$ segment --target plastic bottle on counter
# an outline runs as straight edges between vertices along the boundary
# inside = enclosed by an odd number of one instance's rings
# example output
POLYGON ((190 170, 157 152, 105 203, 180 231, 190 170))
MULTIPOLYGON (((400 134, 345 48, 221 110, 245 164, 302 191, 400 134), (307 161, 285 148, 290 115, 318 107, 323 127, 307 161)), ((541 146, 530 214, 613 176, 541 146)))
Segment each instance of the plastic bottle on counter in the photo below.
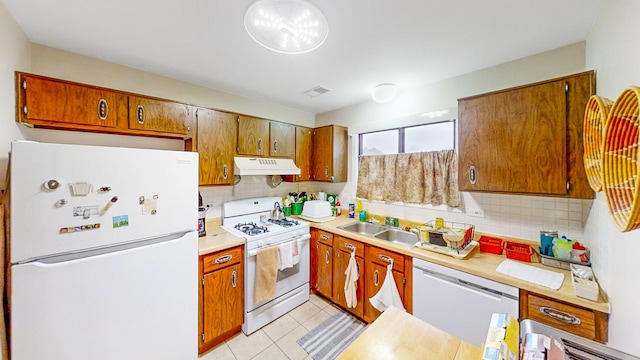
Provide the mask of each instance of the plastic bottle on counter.
POLYGON ((355 204, 352 202, 350 202, 348 206, 349 211, 348 214, 349 218, 355 218, 355 204))

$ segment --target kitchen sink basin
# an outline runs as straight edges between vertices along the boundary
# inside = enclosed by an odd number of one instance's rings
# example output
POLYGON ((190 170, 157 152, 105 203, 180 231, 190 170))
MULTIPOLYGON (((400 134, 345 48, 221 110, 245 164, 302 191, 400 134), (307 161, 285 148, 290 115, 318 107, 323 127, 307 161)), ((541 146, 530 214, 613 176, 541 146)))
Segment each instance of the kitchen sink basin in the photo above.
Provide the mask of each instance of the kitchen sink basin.
POLYGON ((386 230, 387 228, 383 226, 365 222, 355 222, 345 225, 339 226, 338 229, 340 229, 366 236, 374 235, 381 232, 386 230))
POLYGON ((394 243, 398 245, 407 247, 411 247, 416 244, 419 240, 418 235, 411 232, 406 231, 398 229, 388 229, 383 232, 379 233, 373 236, 377 239, 388 241, 394 243))

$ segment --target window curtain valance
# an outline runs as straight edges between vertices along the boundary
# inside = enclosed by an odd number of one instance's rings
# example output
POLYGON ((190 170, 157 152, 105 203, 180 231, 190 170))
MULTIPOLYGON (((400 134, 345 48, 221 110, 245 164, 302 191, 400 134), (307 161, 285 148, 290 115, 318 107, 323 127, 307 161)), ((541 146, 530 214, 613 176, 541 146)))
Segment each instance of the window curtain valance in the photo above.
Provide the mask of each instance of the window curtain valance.
POLYGON ((438 205, 447 205, 451 207, 458 207, 460 203, 458 189, 457 156, 455 149, 429 152, 392 154, 388 155, 370 155, 360 156, 358 176, 357 192, 356 196, 370 200, 438 205))

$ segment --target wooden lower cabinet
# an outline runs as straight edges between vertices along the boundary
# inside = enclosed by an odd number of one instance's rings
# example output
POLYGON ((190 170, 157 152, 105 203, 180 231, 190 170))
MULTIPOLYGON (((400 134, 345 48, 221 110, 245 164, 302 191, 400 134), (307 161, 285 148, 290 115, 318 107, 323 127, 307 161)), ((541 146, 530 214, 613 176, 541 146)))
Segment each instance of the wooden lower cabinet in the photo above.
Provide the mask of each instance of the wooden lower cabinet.
POLYGON ((244 321, 244 246, 238 246, 200 257, 200 266, 201 286, 199 300, 199 353, 206 351, 239 332, 244 321))
POLYGON ((407 312, 412 313, 412 297, 411 293, 412 285, 412 258, 384 249, 369 245, 367 245, 365 252, 365 275, 364 284, 365 288, 364 295, 365 299, 364 304, 364 320, 368 323, 373 321, 382 313, 374 308, 369 299, 377 294, 386 278, 387 269, 390 259, 393 259, 393 267, 392 272, 395 283, 405 308, 407 312))
POLYGON ((530 319, 571 333, 588 339, 602 343, 607 343, 608 334, 608 314, 589 309, 584 308, 523 290, 520 290, 520 319, 530 319))
POLYGON ((381 313, 374 308, 369 301, 380 289, 386 276, 387 259, 394 259, 393 276, 405 308, 408 313, 412 313, 412 257, 363 243, 359 241, 314 228, 311 228, 311 235, 311 290, 338 305, 345 310, 367 322, 373 322, 381 313), (351 251, 356 248, 356 261, 360 274, 357 284, 357 304, 355 308, 347 308, 344 292, 345 278, 345 271, 349 263, 351 251))
POLYGON ((364 318, 364 268, 365 270, 364 261, 365 245, 360 242, 340 236, 334 235, 335 244, 334 251, 333 276, 333 294, 332 298, 334 302, 349 312, 361 318, 364 318), (358 270, 360 275, 356 283, 356 294, 357 302, 356 306, 351 308, 347 306, 345 294, 345 284, 346 276, 345 272, 349 264, 352 251, 355 251, 355 258, 358 270))
POLYGON ((333 234, 315 228, 311 235, 312 237, 312 264, 315 264, 315 271, 312 271, 313 275, 311 277, 312 285, 311 287, 318 293, 329 299, 332 299, 333 279, 333 234))

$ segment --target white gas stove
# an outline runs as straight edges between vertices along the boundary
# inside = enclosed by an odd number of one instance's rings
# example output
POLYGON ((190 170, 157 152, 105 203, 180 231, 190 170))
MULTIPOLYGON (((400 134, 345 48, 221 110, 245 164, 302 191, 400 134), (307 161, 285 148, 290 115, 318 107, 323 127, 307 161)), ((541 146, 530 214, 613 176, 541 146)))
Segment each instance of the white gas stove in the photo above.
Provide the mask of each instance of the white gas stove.
POLYGON ((305 302, 309 300, 310 242, 309 223, 300 220, 290 218, 280 219, 271 219, 271 213, 275 205, 280 206, 281 199, 277 197, 261 197, 230 201, 222 204, 222 228, 235 235, 246 239, 245 280, 245 322, 242 327, 244 334, 250 334, 305 302), (253 304, 253 296, 257 263, 256 256, 260 249, 282 245, 293 241, 300 254, 300 261, 292 267, 278 271, 275 295, 274 299, 253 304))
POLYGON ((275 245, 299 237, 309 234, 309 225, 307 222, 292 218, 278 219, 271 219, 271 213, 276 203, 280 206, 281 199, 278 197, 264 197, 238 200, 222 203, 222 227, 227 231, 239 237, 244 237, 247 241, 247 251, 254 251, 260 248, 275 245))

